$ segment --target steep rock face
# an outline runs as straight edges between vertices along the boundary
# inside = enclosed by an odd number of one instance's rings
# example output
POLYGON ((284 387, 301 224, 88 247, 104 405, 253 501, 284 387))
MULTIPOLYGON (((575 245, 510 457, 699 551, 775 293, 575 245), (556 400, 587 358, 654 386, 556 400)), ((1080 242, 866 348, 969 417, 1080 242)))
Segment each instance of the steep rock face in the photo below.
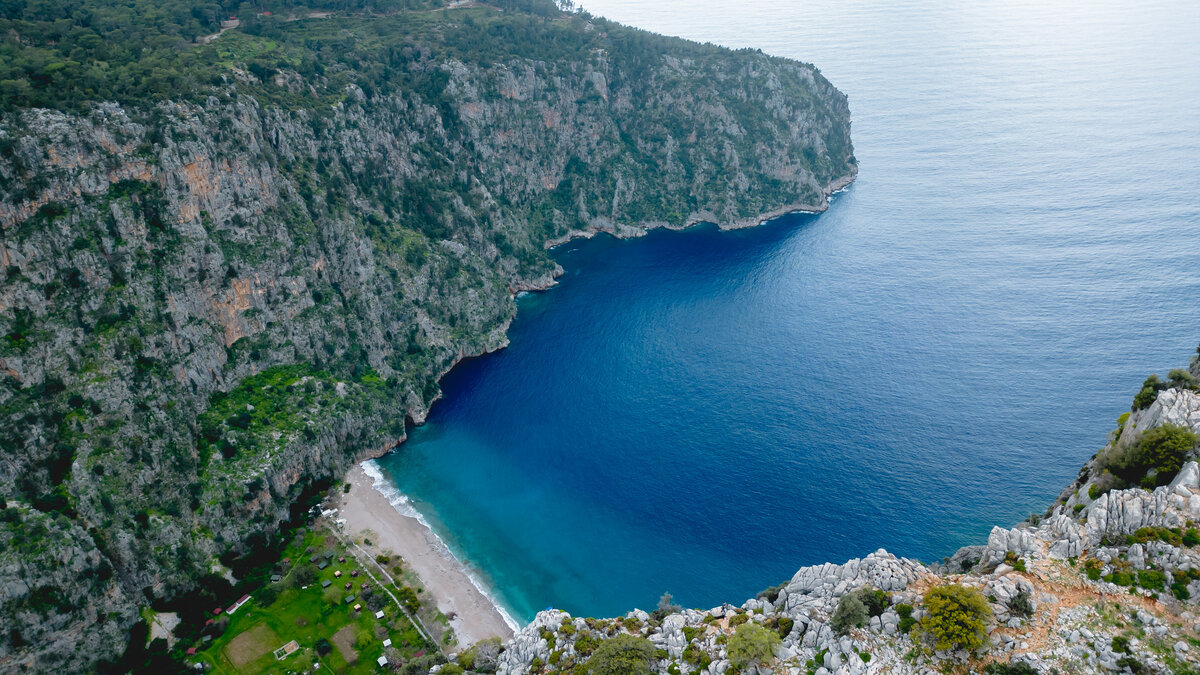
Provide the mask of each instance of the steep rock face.
MULTIPOLYGON (((15 614, 18 632, 59 631, 36 642, 0 640, 0 662, 52 667, 65 663, 64 636, 87 634, 90 658, 110 657, 124 646, 109 631, 128 627, 138 604, 184 592, 224 554, 235 556, 267 541, 305 487, 343 473, 352 460, 383 452, 403 438, 405 420, 422 421, 438 393, 436 379, 461 358, 504 347, 516 290, 548 287, 558 271, 544 248, 566 237, 606 230, 622 236, 704 220, 735 227, 787 209, 824 209, 828 195, 855 175, 846 99, 809 65, 649 36, 576 16, 527 29, 575 31, 597 46, 579 54, 482 57, 409 30, 403 16, 362 21, 331 19, 319 26, 347 34, 396 21, 396 62, 412 86, 371 89, 338 80, 345 70, 306 75, 284 69, 262 82, 236 65, 206 100, 133 105, 101 104, 82 114, 30 108, 0 116, 0 495, 30 514, 67 519, 58 536, 81 550, 96 551, 112 568, 111 621, 98 630, 78 606, 47 606, 48 620, 15 614)), ((56 577, 55 587, 69 597, 91 598, 88 584, 56 577)), ((28 583, 9 587, 11 602, 22 601, 28 583)))

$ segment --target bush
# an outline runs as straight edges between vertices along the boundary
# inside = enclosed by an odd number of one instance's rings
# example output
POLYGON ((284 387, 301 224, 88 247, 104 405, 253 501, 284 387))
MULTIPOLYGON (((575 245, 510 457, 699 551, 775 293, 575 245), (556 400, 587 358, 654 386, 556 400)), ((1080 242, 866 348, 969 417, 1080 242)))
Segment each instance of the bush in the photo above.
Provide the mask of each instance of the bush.
POLYGON ((895 610, 900 617, 900 621, 898 625, 899 631, 903 634, 908 634, 917 622, 912 616, 914 610, 913 606, 902 603, 895 606, 895 610))
POLYGON ((845 635, 851 628, 864 626, 869 617, 867 608, 856 593, 849 593, 841 597, 830 619, 830 625, 838 635, 845 635))
POLYGON ((774 652, 781 645, 781 639, 777 633, 754 623, 748 623, 739 627, 734 634, 730 636, 727 645, 727 654, 732 665, 739 668, 744 668, 750 665, 771 660, 774 656, 774 652))
POLYGON ((665 617, 678 612, 682 608, 678 605, 673 603, 673 597, 669 592, 663 594, 660 598, 656 609, 651 614, 651 618, 656 621, 662 621, 665 617))
POLYGON ((1139 392, 1134 398, 1132 406, 1132 410, 1141 410, 1149 407, 1156 399, 1159 392, 1166 388, 1166 384, 1162 382, 1156 374, 1151 374, 1144 382, 1139 392))
POLYGON ((1185 369, 1176 368, 1171 370, 1168 374, 1169 386, 1174 388, 1187 389, 1195 389, 1200 385, 1200 381, 1187 370, 1185 369))
POLYGON ((986 640, 986 623, 991 614, 990 606, 978 590, 954 584, 947 584, 931 589, 924 598, 924 607, 928 614, 921 622, 922 630, 932 638, 936 649, 963 649, 972 651, 984 645, 986 640))
POLYGON ((1111 641, 1111 647, 1113 652, 1118 653, 1129 653, 1129 641, 1127 637, 1121 636, 1114 636, 1111 641))
POLYGON ((1029 665, 1025 663, 1007 664, 993 663, 984 668, 985 675, 1038 675, 1037 671, 1029 665))
POLYGON ((1131 656, 1124 656, 1115 663, 1120 668, 1128 668, 1133 675, 1137 675, 1143 671, 1143 664, 1135 658, 1131 656))
POLYGON ((785 638, 790 634, 794 627, 794 620, 788 617, 780 617, 778 621, 777 629, 781 638, 785 638))
POLYGON ((651 667, 655 654, 654 646, 649 640, 623 633, 602 643, 583 666, 582 671, 588 675, 651 675, 651 667))
POLYGON ((886 610, 890 603, 890 595, 884 592, 866 587, 862 587, 842 597, 831 619, 831 624, 838 635, 843 635, 852 627, 861 627, 866 624, 869 618, 879 616, 886 610))
POLYGON ((1161 591, 1165 589, 1166 585, 1166 579, 1165 575, 1162 571, 1154 570, 1140 570, 1137 574, 1137 583, 1140 587, 1151 590, 1161 591))
POLYGON ((1189 429, 1171 424, 1166 424, 1147 430, 1135 444, 1122 450, 1114 450, 1104 457, 1103 462, 1107 470, 1129 483, 1140 483, 1147 487, 1166 484, 1177 474, 1196 446, 1197 438, 1189 429))
POLYGON ((1008 602, 1008 607, 1011 613, 1017 616, 1024 617, 1028 617, 1033 614, 1034 608, 1029 593, 1025 591, 1021 591, 1008 602))
POLYGON ((757 594, 755 599, 764 600, 770 603, 775 603, 782 590, 785 588, 786 584, 779 584, 779 585, 767 588, 757 594))

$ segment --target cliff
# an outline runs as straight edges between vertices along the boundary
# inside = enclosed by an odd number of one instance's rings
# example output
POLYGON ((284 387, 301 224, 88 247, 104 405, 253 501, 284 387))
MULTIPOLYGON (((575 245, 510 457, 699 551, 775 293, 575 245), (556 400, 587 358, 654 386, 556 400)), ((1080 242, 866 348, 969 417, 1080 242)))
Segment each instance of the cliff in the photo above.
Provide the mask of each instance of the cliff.
MULTIPOLYGON (((341 476, 356 459, 381 453, 404 438, 406 421, 421 422, 438 394, 437 379, 460 359, 503 347, 517 289, 547 287, 558 271, 545 247, 571 236, 606 230, 622 236, 704 220, 735 227, 793 208, 817 210, 856 174, 846 98, 807 64, 655 36, 588 16, 506 4, 448 10, 394 7, 384 14, 275 18, 244 13, 241 25, 201 44, 151 36, 122 63, 98 40, 60 32, 54 17, 3 18, 5 30, 20 32, 24 51, 0 51, 0 72, 27 78, 4 81, 0 131, 0 498, 0 562, 1 670, 85 670, 119 655, 140 607, 165 603, 267 549, 298 498, 341 476), (17 63, 40 48, 67 61, 17 63)), ((92 2, 94 25, 112 3, 92 2)))
MULTIPOLYGON (((789 581, 739 605, 697 610, 662 605, 653 613, 637 610, 612 619, 577 618, 556 610, 543 611, 486 664, 500 673, 571 672, 711 673, 767 672, 814 675, 880 673, 984 672, 993 675, 1031 675, 1037 673, 1196 673, 1200 667, 1200 529, 1200 467, 1196 462, 1196 435, 1200 430, 1199 364, 1193 360, 1191 371, 1173 370, 1170 382, 1147 381, 1153 393, 1135 400, 1135 408, 1052 508, 1010 529, 993 527, 986 544, 966 547, 935 565, 897 557, 881 549, 860 559, 799 569, 789 581), (963 617, 973 611, 967 603, 950 611, 930 600, 945 587, 978 590, 978 627, 971 628, 963 617), (1176 463, 1169 474, 1151 467, 1141 469, 1143 487, 1118 488, 1125 465, 1115 460, 1126 455, 1176 463), (601 646, 623 639, 626 657, 642 642, 644 659, 626 658, 622 670, 603 669, 617 658, 601 646), (1169 453, 1160 453, 1156 438, 1168 436, 1184 439, 1169 453), (759 651, 747 651, 746 626, 758 627, 759 651)), ((463 662, 478 669, 481 652, 478 648, 438 672, 458 673, 463 662)))

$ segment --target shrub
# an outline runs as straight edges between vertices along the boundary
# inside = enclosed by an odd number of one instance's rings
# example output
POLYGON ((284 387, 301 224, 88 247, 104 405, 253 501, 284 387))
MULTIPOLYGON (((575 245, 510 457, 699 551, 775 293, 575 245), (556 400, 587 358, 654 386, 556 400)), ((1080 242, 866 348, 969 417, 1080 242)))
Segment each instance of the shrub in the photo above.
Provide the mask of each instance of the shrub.
POLYGON ((1112 651, 1116 653, 1129 653, 1129 641, 1127 637, 1121 636, 1115 636, 1112 638, 1111 645, 1112 651))
POLYGON ((728 623, 729 627, 733 628, 742 625, 749 621, 749 616, 746 614, 737 614, 730 618, 728 623))
POLYGON ((781 639, 777 633, 754 623, 748 623, 739 627, 734 634, 730 636, 727 646, 728 657, 732 665, 742 668, 761 662, 766 662, 772 659, 775 651, 781 645, 781 639))
POLYGON ((1165 575, 1162 571, 1154 570, 1140 570, 1137 574, 1137 585, 1145 589, 1161 591, 1165 589, 1166 585, 1166 579, 1165 575))
POLYGON ((1084 561, 1084 570, 1087 578, 1093 581, 1097 581, 1101 579, 1101 574, 1103 567, 1103 563, 1097 559, 1092 558, 1084 561))
POLYGON ((830 625, 838 635, 845 635, 851 628, 864 626, 869 617, 867 608, 856 593, 848 593, 840 599, 830 619, 830 625))
POLYGON ((1166 484, 1176 475, 1196 446, 1197 438, 1189 429, 1171 424, 1165 424, 1149 430, 1133 445, 1121 450, 1114 450, 1103 458, 1105 468, 1122 479, 1131 483, 1141 483, 1148 487, 1166 484))
POLYGON ((770 603, 775 603, 782 590, 785 588, 786 584, 779 584, 779 585, 767 588, 757 594, 756 598, 760 600, 765 600, 770 603))
POLYGON ((777 629, 781 638, 785 638, 792 632, 794 625, 794 620, 788 617, 781 617, 778 621, 777 629))
POLYGON ((1029 665, 1025 663, 1009 663, 1007 664, 993 663, 984 668, 985 675, 1038 675, 1037 671, 1029 665))
POLYGON ((913 606, 902 603, 895 606, 895 610, 900 617, 900 621, 898 627, 899 631, 903 634, 909 633, 917 621, 911 616, 914 610, 913 606))
POLYGON ((669 592, 663 594, 660 598, 656 609, 651 614, 652 619, 656 621, 662 621, 665 617, 678 612, 682 608, 678 605, 673 603, 673 597, 669 592))
POLYGON ((1032 615, 1034 610, 1032 602, 1029 593, 1025 591, 1021 591, 1008 602, 1008 607, 1011 613, 1017 616, 1028 617, 1032 615))
POLYGON ((500 648, 500 642, 498 638, 492 638, 478 642, 460 653, 457 658, 458 663, 464 670, 486 673, 495 671, 500 648))
POLYGON ((582 671, 589 675, 651 675, 651 666, 655 653, 653 644, 647 639, 626 634, 621 634, 602 643, 583 666, 582 671))
POLYGON ((1137 675, 1143 671, 1143 664, 1135 658, 1131 656, 1124 656, 1115 663, 1120 668, 1128 668, 1133 675, 1137 675))
POLYGON ((1185 389, 1195 389, 1200 385, 1200 381, 1186 369, 1175 368, 1168 372, 1169 387, 1185 389))
POLYGON ((685 662, 696 666, 697 670, 704 671, 711 663, 712 659, 706 652, 694 644, 689 644, 683 651, 682 656, 685 662))
POLYGON ((1144 382, 1139 392, 1134 398, 1132 406, 1132 410, 1141 410, 1149 407, 1156 399, 1159 392, 1166 388, 1166 384, 1162 382, 1156 374, 1151 374, 1144 382))
POLYGON ((986 638, 986 622, 991 614, 990 606, 978 590, 954 584, 947 584, 931 589, 924 598, 924 607, 928 614, 921 624, 923 631, 932 638, 937 649, 963 649, 972 651, 984 645, 986 638))

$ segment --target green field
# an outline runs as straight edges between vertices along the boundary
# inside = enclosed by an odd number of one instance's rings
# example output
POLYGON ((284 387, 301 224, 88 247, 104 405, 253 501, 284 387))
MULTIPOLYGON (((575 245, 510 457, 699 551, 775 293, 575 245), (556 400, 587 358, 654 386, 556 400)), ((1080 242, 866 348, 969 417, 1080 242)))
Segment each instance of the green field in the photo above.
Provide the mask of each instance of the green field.
MULTIPOLYGON (((316 662, 321 664, 320 672, 349 673, 378 672, 377 658, 386 654, 390 662, 403 662, 437 652, 387 594, 379 590, 334 535, 318 530, 303 531, 289 546, 283 557, 291 559, 289 565, 280 564, 281 581, 259 595, 266 599, 275 591, 279 595, 265 608, 256 597, 227 617, 228 627, 188 660, 204 662, 214 673, 280 673, 311 672, 316 662), (279 661, 272 653, 293 639, 301 649, 279 661), (330 551, 333 555, 326 570, 316 569, 330 551), (328 641, 328 652, 322 655, 317 650, 320 641, 328 641), (384 611, 384 619, 375 619, 375 611, 384 611), (384 639, 393 641, 385 653, 384 639), (355 595, 354 602, 344 602, 348 595, 355 595), (328 588, 321 588, 324 580, 332 582, 328 588), (361 611, 352 609, 355 603, 361 603, 361 611)), ((390 584, 386 587, 399 598, 404 597, 400 588, 390 584)), ((377 568, 370 570, 385 584, 377 568)))

